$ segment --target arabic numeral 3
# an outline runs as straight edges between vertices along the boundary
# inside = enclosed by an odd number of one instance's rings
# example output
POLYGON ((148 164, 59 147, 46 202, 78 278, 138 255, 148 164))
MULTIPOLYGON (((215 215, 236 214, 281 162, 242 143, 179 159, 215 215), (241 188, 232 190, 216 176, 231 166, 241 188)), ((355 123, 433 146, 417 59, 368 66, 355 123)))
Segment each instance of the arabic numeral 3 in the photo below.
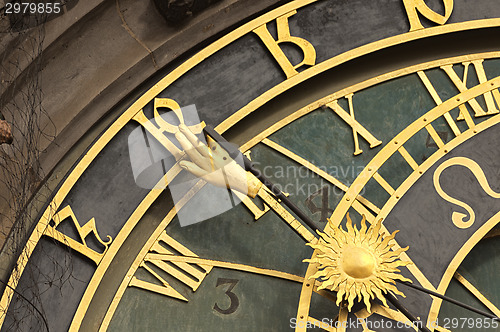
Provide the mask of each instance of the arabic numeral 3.
POLYGON ((221 309, 217 303, 215 303, 213 309, 218 312, 222 314, 227 315, 231 314, 235 312, 239 306, 239 300, 236 294, 232 292, 233 289, 239 281, 239 280, 235 279, 219 278, 217 280, 216 287, 218 287, 222 285, 229 285, 229 286, 225 292, 225 294, 229 297, 230 301, 230 306, 226 309, 221 309))

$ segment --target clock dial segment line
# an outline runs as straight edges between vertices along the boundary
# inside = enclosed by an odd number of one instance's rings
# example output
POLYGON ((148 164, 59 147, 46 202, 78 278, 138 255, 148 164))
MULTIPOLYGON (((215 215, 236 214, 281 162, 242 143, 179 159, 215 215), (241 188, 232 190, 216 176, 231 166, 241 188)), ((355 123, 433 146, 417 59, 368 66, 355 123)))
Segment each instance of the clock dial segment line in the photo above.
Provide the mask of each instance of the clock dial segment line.
POLYGON ((432 125, 433 124, 429 124, 425 126, 425 128, 428 132, 431 137, 439 149, 443 147, 444 145, 444 143, 439 135, 435 129, 432 125))
POLYGON ((307 322, 314 326, 316 326, 326 331, 335 332, 339 330, 334 327, 330 326, 330 324, 328 324, 310 316, 309 316, 307 320, 307 322))
POLYGON ((409 153, 404 146, 401 146, 398 150, 398 151, 400 154, 413 170, 415 171, 419 166, 418 164, 414 159, 409 153))
POLYGON ((472 294, 484 305, 496 316, 497 320, 499 320, 498 317, 500 317, 500 310, 490 301, 470 282, 458 272, 455 272, 454 277, 461 284, 472 294))
MULTIPOLYGON (((387 318, 400 322, 407 323, 407 318, 400 312, 384 306, 377 303, 372 304, 371 314, 365 309, 360 310, 359 312, 355 313, 356 317, 360 319, 365 319, 374 313, 387 318)), ((370 331, 365 323, 363 327, 366 331, 370 331)), ((417 331, 419 329, 415 326, 412 328, 417 331)))
POLYGON ((340 322, 339 326, 340 327, 336 330, 340 332, 345 332, 346 330, 348 315, 349 313, 347 309, 347 306, 341 304, 340 308, 339 309, 338 321, 340 322))
POLYGON ((195 256, 181 256, 166 254, 158 254, 150 253, 145 256, 145 260, 155 260, 173 262, 179 262, 193 264, 210 267, 216 267, 235 270, 269 276, 300 283, 304 282, 304 278, 299 276, 288 273, 270 269, 261 268, 249 265, 215 260, 208 259, 195 256))
MULTIPOLYGON (((305 317, 309 317, 309 312, 313 290, 313 288, 310 282, 305 282, 307 283, 303 283, 302 289, 300 295, 298 309, 297 314, 297 318, 297 322, 304 321, 305 317)), ((309 264, 307 268, 305 276, 305 280, 309 280, 312 275, 317 271, 314 267, 314 264, 309 264)), ((294 332, 301 332, 306 331, 306 327, 304 323, 302 326, 298 324, 294 332)), ((317 251, 315 250, 312 255, 312 259, 316 257, 317 251)))
POLYGON ((374 172, 372 177, 391 197, 395 192, 395 191, 391 185, 377 172, 374 172))
MULTIPOLYGON (((305 167, 329 182, 339 189, 345 192, 348 190, 348 186, 344 184, 333 176, 323 170, 312 163, 289 150, 268 138, 266 138, 262 140, 263 145, 264 144, 287 157, 305 167)), ((377 213, 381 210, 367 199, 359 194, 356 199, 362 204, 374 212, 377 213)), ((353 206, 356 210, 357 205, 353 206)))

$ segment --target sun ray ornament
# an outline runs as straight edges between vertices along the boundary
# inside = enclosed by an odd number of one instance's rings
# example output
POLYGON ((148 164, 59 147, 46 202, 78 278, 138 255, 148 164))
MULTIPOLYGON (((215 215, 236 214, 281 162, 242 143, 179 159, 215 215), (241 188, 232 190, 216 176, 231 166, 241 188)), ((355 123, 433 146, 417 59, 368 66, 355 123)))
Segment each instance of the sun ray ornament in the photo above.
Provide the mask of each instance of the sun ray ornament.
POLYGON ((347 215, 346 232, 342 227, 336 228, 328 218, 329 225, 325 229, 325 233, 318 231, 320 238, 318 242, 306 244, 316 250, 316 255, 303 261, 319 265, 317 272, 308 279, 317 279, 320 284, 317 290, 326 289, 337 292, 337 306, 345 299, 348 303, 348 308, 350 312, 357 296, 359 302, 364 301, 368 312, 372 312, 370 300, 377 298, 387 307, 387 303, 383 294, 391 291, 404 297, 406 296, 395 287, 395 280, 412 281, 400 275, 398 267, 411 264, 400 259, 400 254, 406 251, 409 247, 391 250, 395 243, 390 244, 398 230, 389 235, 380 234, 381 220, 367 227, 364 215, 359 230, 353 223, 348 213, 347 215))

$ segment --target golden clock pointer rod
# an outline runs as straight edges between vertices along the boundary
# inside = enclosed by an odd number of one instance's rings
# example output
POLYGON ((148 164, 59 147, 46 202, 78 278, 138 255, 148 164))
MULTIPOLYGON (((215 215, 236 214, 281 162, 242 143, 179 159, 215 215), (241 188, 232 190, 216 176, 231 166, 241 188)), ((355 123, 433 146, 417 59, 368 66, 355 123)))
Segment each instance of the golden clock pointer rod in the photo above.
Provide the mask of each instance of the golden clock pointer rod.
POLYGON ((492 319, 500 322, 500 318, 493 314, 490 314, 454 299, 438 293, 427 289, 404 281, 396 280, 396 282, 417 290, 439 298, 446 301, 478 314, 492 319))
MULTIPOLYGON (((269 180, 257 169, 253 165, 253 163, 243 154, 244 168, 255 176, 278 198, 312 229, 316 235, 318 230, 320 230, 316 224, 301 210, 277 187, 269 180)), ((213 139, 223 148, 227 151, 230 157, 234 160, 242 153, 231 144, 211 127, 210 125, 206 125, 203 129, 206 135, 210 136, 213 139)), ((404 307, 395 296, 388 292, 387 292, 386 297, 392 304, 412 322, 420 321, 404 307)), ((419 324, 420 328, 419 329, 423 332, 431 332, 423 324, 419 324)))
MULTIPOLYGON (((244 163, 244 169, 250 172, 270 190, 278 198, 289 208, 310 228, 314 231, 315 235, 317 231, 321 229, 301 210, 276 186, 261 173, 245 155, 242 155, 244 163)), ((203 130, 207 135, 211 137, 225 149, 234 161, 241 153, 235 146, 231 144, 211 127, 210 125, 206 125, 203 130)))

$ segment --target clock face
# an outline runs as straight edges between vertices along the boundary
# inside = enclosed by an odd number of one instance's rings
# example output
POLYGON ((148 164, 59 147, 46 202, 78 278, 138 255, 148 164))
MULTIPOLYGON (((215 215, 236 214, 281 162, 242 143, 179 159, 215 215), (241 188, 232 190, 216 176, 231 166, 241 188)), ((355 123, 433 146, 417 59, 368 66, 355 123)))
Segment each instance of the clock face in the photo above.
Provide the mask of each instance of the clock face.
MULTIPOLYGON (((360 45, 346 43, 344 52, 330 45, 322 29, 334 29, 343 18, 329 19, 327 13, 344 7, 327 1, 297 1, 281 6, 231 32, 172 70, 121 113, 88 149, 55 192, 35 227, 25 256, 18 261, 21 271, 12 274, 10 284, 21 293, 31 287, 26 272, 34 261, 50 258, 52 263, 38 268, 38 279, 47 274, 58 280, 55 287, 45 281, 40 302, 52 304, 46 319, 55 330, 112 331, 132 330, 241 331, 371 330, 406 331, 408 318, 393 305, 384 306, 384 291, 405 293, 397 300, 432 330, 489 330, 498 326, 494 321, 449 304, 427 294, 392 281, 406 278, 419 287, 446 295, 499 316, 500 295, 495 276, 499 266, 497 230, 500 192, 499 160, 500 54, 482 40, 498 32, 496 19, 460 23, 423 29, 409 13, 411 33, 400 32, 398 25, 360 37, 360 45), (183 169, 178 162, 188 159, 176 136, 180 124, 185 124, 203 140, 202 128, 208 124, 238 146, 246 157, 316 223, 324 235, 322 242, 315 242, 320 235, 301 225, 301 220, 264 186, 253 199, 235 191, 217 188, 183 169), (328 278, 320 278, 322 267, 315 260, 329 236, 338 248, 329 254, 332 288, 321 289, 328 278), (377 266, 366 268, 356 248, 368 234, 377 235, 364 247, 377 266), (71 273, 58 263, 71 258, 71 273), (392 270, 396 257, 406 263, 392 270), (351 293, 353 277, 360 292, 351 293), (430 51, 425 47, 448 42, 430 51), (388 235, 399 230, 393 240, 388 235), (315 26, 310 17, 319 18, 315 26)), ((8 288, 1 299, 8 311, 2 328, 9 328, 22 314, 22 300, 8 288)), ((385 7, 408 14, 411 1, 385 3, 385 7)))

